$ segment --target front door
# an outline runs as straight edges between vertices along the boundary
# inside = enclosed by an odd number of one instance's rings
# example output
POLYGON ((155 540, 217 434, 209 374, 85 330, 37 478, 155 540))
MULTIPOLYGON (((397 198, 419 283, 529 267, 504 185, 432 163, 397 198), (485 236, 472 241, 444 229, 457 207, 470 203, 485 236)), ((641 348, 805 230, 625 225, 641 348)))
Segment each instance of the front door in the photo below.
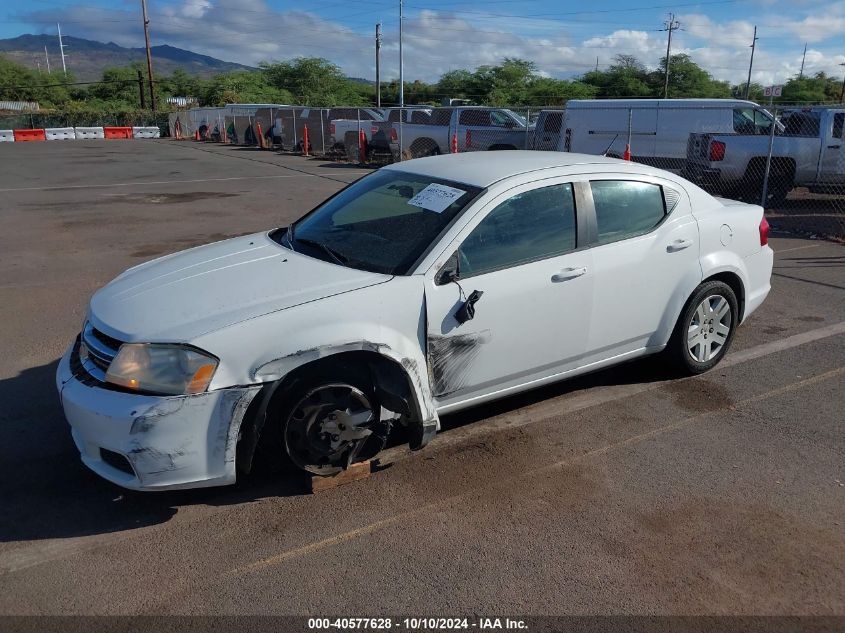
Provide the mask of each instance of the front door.
POLYGON ((589 251, 579 249, 575 195, 572 183, 551 180, 515 188, 493 200, 469 222, 453 243, 459 278, 444 282, 439 271, 432 271, 426 280, 427 350, 433 390, 441 408, 512 388, 559 373, 566 362, 584 353, 588 333, 592 292, 592 267, 589 251), (481 296, 474 305, 474 317, 461 323, 460 309, 473 294, 481 296))

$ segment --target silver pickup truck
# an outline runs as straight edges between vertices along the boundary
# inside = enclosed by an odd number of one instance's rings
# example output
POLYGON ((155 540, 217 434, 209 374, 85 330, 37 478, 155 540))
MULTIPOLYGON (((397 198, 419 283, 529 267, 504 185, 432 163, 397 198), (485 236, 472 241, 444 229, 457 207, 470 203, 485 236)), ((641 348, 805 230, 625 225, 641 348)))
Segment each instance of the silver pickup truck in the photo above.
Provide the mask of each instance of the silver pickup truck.
POLYGON ((428 124, 394 123, 391 132, 391 149, 395 159, 401 152, 404 159, 451 153, 454 141, 458 152, 515 149, 527 149, 531 147, 534 127, 518 114, 508 109, 477 106, 434 108, 428 124))
POLYGON ((816 107, 788 112, 781 120, 782 127, 776 128, 774 137, 770 139, 770 124, 758 127, 751 121, 748 133, 721 134, 703 133, 690 134, 687 150, 687 160, 683 173, 686 178, 702 185, 712 192, 761 204, 763 183, 770 141, 772 145, 771 167, 767 190, 766 206, 779 206, 794 187, 803 185, 816 193, 842 192, 845 187, 845 142, 842 137, 845 126, 845 109, 816 107))

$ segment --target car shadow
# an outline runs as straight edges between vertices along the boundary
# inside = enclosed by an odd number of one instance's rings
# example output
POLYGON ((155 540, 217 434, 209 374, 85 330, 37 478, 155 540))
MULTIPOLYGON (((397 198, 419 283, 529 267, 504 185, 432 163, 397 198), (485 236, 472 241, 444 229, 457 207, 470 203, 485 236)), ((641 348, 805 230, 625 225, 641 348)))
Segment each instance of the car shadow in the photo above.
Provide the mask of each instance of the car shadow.
MULTIPOLYGON (((104 480, 87 469, 81 462, 59 403, 54 380, 57 360, 48 364, 23 371, 17 376, 0 381, 0 402, 5 403, 0 416, 0 498, 4 498, 3 509, 4 519, 0 524, 0 542, 26 541, 75 537, 122 532, 167 522, 184 506, 197 505, 224 506, 241 504, 264 498, 310 494, 310 479, 303 474, 293 473, 274 474, 261 472, 239 477, 237 484, 228 487, 149 493, 127 491, 104 480)), ((443 418, 442 427, 444 432, 545 400, 592 387, 670 380, 676 376, 661 361, 649 358, 640 360, 475 407, 443 418)), ((391 446, 408 440, 400 430, 391 437, 391 446)))
POLYGON ((262 498, 308 494, 308 477, 295 475, 282 477, 261 473, 240 478, 237 484, 228 487, 151 493, 142 493, 125 490, 102 479, 82 464, 63 415, 55 385, 56 360, 48 364, 23 371, 17 376, 0 381, 0 402, 4 403, 0 415, 0 496, 3 500, 3 519, 0 523, 0 542, 76 537, 124 531, 166 522, 183 506, 192 504, 229 505, 253 501, 262 498))

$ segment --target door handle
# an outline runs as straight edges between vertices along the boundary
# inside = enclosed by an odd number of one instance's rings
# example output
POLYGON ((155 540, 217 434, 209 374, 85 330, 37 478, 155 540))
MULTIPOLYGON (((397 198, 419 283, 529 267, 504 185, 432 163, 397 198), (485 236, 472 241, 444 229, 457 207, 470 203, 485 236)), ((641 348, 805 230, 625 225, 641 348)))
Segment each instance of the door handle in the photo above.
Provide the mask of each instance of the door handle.
POLYGON ((579 277, 587 273, 586 267, 569 267, 571 268, 566 268, 551 276, 551 281, 556 283, 579 277))
POLYGON ((838 149, 842 146, 838 145, 828 145, 827 148, 830 149, 838 149))
POLYGON ((693 245, 693 241, 688 239, 677 239, 667 246, 667 252, 676 252, 687 248, 693 245))

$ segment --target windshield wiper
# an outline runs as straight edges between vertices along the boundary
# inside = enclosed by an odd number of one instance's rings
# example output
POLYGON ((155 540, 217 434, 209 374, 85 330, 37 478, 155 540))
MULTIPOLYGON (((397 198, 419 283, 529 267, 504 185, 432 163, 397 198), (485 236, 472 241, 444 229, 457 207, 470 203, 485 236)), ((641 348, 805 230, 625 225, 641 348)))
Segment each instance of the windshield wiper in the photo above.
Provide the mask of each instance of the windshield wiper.
POLYGON ((296 241, 320 249, 327 254, 339 264, 344 266, 349 262, 349 258, 324 243, 305 238, 296 238, 296 241))

